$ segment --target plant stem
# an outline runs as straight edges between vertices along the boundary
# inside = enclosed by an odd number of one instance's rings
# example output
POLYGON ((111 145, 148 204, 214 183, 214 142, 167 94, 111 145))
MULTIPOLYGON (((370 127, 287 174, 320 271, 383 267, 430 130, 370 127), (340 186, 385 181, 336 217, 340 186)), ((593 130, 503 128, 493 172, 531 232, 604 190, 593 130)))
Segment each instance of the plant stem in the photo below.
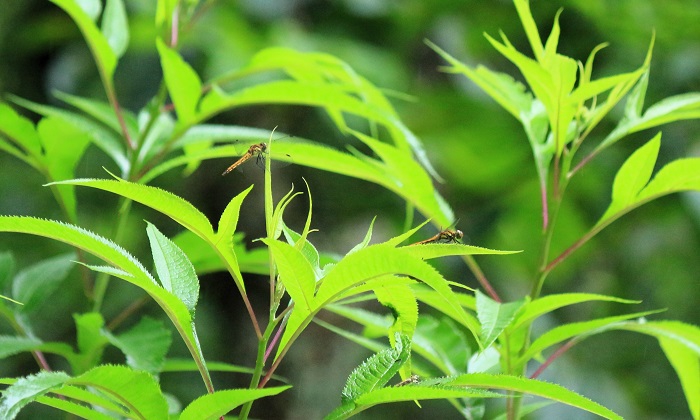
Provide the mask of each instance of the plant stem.
MULTIPOLYGON (((119 202, 119 212, 118 223, 113 236, 114 242, 119 243, 121 242, 125 234, 128 221, 128 215, 133 201, 122 197, 119 202)), ((104 273, 99 273, 96 278, 94 290, 93 294, 94 298, 93 303, 93 311, 98 312, 100 311, 109 282, 111 275, 104 273)))
POLYGON ((564 345, 557 350, 551 355, 547 359, 530 377, 530 379, 535 379, 556 359, 567 351, 576 344, 577 340, 575 339, 570 340, 564 345))

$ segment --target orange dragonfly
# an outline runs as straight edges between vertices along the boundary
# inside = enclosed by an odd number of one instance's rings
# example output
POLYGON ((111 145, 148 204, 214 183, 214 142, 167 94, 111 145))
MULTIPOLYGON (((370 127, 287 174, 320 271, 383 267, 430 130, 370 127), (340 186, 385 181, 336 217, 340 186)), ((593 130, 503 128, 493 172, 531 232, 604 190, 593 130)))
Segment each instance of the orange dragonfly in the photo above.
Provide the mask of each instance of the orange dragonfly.
POLYGON ((447 229, 440 232, 434 236, 430 238, 411 244, 412 245, 419 245, 431 243, 458 243, 462 239, 464 235, 462 231, 457 229, 453 230, 447 229))
POLYGON ((256 157, 256 161, 259 166, 264 160, 264 154, 267 149, 267 145, 264 141, 260 143, 251 145, 246 153, 242 156, 234 163, 225 170, 222 174, 222 177, 238 167, 254 156, 256 157))

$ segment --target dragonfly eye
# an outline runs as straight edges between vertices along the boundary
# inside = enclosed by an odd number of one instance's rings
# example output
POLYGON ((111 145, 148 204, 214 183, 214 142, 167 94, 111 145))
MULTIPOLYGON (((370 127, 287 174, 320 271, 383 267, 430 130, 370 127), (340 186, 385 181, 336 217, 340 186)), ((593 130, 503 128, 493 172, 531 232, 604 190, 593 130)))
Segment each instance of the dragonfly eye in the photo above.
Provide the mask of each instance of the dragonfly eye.
POLYGON ((460 239, 462 239, 464 235, 462 231, 460 230, 456 230, 454 233, 455 238, 460 239))

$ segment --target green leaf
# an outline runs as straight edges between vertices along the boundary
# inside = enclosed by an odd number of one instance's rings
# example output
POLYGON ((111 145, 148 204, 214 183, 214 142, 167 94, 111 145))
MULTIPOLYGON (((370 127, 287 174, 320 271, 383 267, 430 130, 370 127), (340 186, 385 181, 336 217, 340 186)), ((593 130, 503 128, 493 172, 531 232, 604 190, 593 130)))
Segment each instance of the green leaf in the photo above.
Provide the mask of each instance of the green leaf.
POLYGON ((104 349, 108 342, 107 338, 101 333, 104 326, 104 320, 100 313, 91 312, 83 314, 73 314, 76 325, 77 335, 77 341, 79 353, 72 366, 75 373, 82 373, 98 364, 101 360, 104 349))
POLYGON ((186 200, 167 191, 154 187, 133 183, 122 179, 112 180, 88 179, 76 179, 53 183, 59 184, 88 186, 117 194, 148 206, 170 217, 187 229, 192 231, 205 240, 210 240, 213 236, 213 229, 207 217, 186 200))
POLYGON ((477 316, 481 324, 481 335, 484 347, 490 346, 500 335, 507 327, 511 325, 517 313, 526 303, 526 299, 524 298, 518 301, 503 304, 495 301, 477 290, 476 293, 477 316))
POLYGON ((219 255, 225 262, 227 267, 241 291, 245 292, 245 285, 242 279, 237 253, 234 247, 233 237, 238 221, 241 206, 243 201, 251 190, 253 186, 251 186, 233 198, 226 207, 220 218, 217 231, 215 237, 215 247, 219 255))
POLYGON ((238 389, 222 390, 199 397, 187 406, 180 415, 180 420, 202 420, 217 419, 230 411, 243 404, 252 401, 268 396, 276 395, 290 388, 290 386, 284 386, 280 387, 275 387, 259 389, 238 389))
POLYGON ((373 289, 378 301, 384 306, 390 309, 394 319, 393 324, 389 330, 390 338, 393 338, 395 333, 399 333, 412 338, 418 321, 418 305, 410 287, 407 285, 395 285, 385 286, 379 285, 373 289))
POLYGON ((77 417, 92 420, 113 420, 114 417, 100 412, 95 409, 95 406, 89 407, 70 401, 63 399, 44 396, 36 399, 37 402, 46 406, 54 408, 64 413, 74 415, 77 417))
POLYGON ((350 375, 342 392, 342 402, 355 401, 362 395, 382 387, 398 372, 401 367, 408 359, 410 355, 410 348, 411 342, 409 337, 396 333, 395 345, 394 348, 384 350, 372 356, 355 369, 350 375))
POLYGON ((39 339, 28 337, 6 336, 0 336, 0 359, 4 358, 24 352, 31 351, 37 349, 42 343, 39 339))
MULTIPOLYGON (((113 119, 118 124, 115 113, 109 114, 102 103, 68 95, 64 93, 57 93, 56 96, 70 104, 82 110, 99 121, 80 114, 62 109, 36 103, 14 96, 9 95, 13 102, 40 115, 58 117, 71 124, 77 129, 82 130, 94 144, 104 151, 119 167, 123 173, 127 173, 131 164, 127 158, 121 134, 108 126, 113 119)), ((122 112, 129 129, 131 119, 128 112, 122 112)), ((137 130, 135 121, 133 130, 137 130)))
POLYGON ((169 239, 162 234, 154 225, 148 223, 147 232, 155 265, 156 271, 163 287, 181 300, 192 314, 194 314, 199 294, 199 282, 194 268, 183 251, 169 239))
POLYGON ((128 408, 131 416, 144 419, 164 419, 168 417, 168 408, 165 396, 161 393, 159 385, 149 373, 136 371, 124 366, 116 366, 104 365, 95 368, 66 382, 70 384, 96 388, 114 399, 122 405, 128 408))
POLYGON ((35 338, 7 336, 0 336, 0 358, 10 356, 24 352, 28 352, 38 350, 46 353, 50 353, 58 355, 66 359, 72 364, 75 360, 76 355, 73 350, 73 347, 65 343, 56 342, 50 343, 45 343, 35 338))
POLYGON ((531 109, 533 101, 532 95, 526 91, 525 86, 521 83, 516 81, 509 75, 492 71, 485 67, 479 66, 473 69, 465 65, 431 42, 426 40, 426 44, 441 56, 445 60, 450 63, 451 67, 443 68, 444 71, 462 74, 471 80, 507 111, 517 119, 521 120, 521 115, 531 109))
POLYGON ((348 253, 349 254, 361 249, 366 248, 371 240, 374 222, 376 221, 376 215, 372 220, 365 236, 362 241, 353 247, 348 253))
POLYGON ((234 197, 227 205, 219 220, 216 236, 221 240, 227 241, 227 245, 231 246, 234 233, 238 222, 240 210, 243 201, 254 187, 252 185, 234 197))
POLYGON ((172 342, 172 336, 170 330, 165 328, 162 322, 153 319, 149 317, 145 317, 140 320, 138 324, 129 330, 121 334, 115 335, 104 332, 111 344, 118 348, 125 354, 127 363, 132 368, 136 370, 143 370, 155 374, 160 373, 165 363, 165 357, 169 349, 172 342))
POLYGON ((521 21, 532 49, 536 58, 540 60, 544 54, 544 48, 535 22, 532 16, 529 5, 529 0, 514 0, 514 4, 516 8, 520 21, 521 21))
POLYGON ((494 250, 476 246, 460 244, 446 243, 428 243, 424 244, 412 245, 403 247, 402 249, 414 256, 425 260, 450 256, 473 255, 505 255, 523 252, 521 251, 508 251, 494 250))
POLYGON ((111 90, 112 80, 117 63, 117 57, 105 37, 96 26, 92 19, 78 4, 75 0, 50 0, 55 4, 62 8, 73 19, 83 35, 92 53, 105 86, 108 86, 108 91, 111 90))
POLYGON ((384 244, 392 246, 397 246, 410 238, 414 234, 424 226, 431 221, 426 219, 425 221, 413 228, 403 233, 384 242, 384 244))
POLYGON ((187 124, 194 120, 197 106, 200 98, 202 86, 200 78, 196 73, 183 59, 176 51, 166 46, 162 40, 158 37, 156 44, 160 57, 164 76, 168 91, 175 106, 181 124, 187 124))
MULTIPOLYGON (((89 143, 89 137, 84 131, 76 127, 71 123, 59 117, 48 117, 41 120, 37 126, 37 130, 43 145, 45 155, 44 159, 48 170, 49 180, 60 180, 72 178, 77 164, 82 157, 89 143)), ((76 200, 74 187, 66 186, 51 187, 57 190, 59 195, 62 199, 62 204, 73 221, 76 217, 76 200)))
POLYGON ((589 321, 565 324, 554 328, 539 336, 515 364, 518 365, 525 363, 532 357, 547 348, 568 339, 575 338, 578 340, 616 328, 618 323, 633 318, 639 318, 648 315, 661 312, 659 309, 655 311, 647 311, 597 319, 589 321))
POLYGON ((494 375, 480 373, 476 374, 469 374, 458 376, 448 383, 454 386, 460 385, 480 388, 493 389, 500 389, 510 391, 514 391, 538 396, 579 408, 609 419, 621 419, 623 418, 610 410, 594 402, 559 385, 549 383, 532 379, 507 375, 494 375))
MULTIPOLYGON (((445 304, 445 300, 441 297, 439 293, 433 290, 418 285, 414 287, 414 293, 419 301, 429 306, 446 315, 474 333, 480 331, 480 325, 477 319, 472 315, 462 309, 457 310, 450 306, 445 304), (476 329, 469 328, 474 325, 476 329), (464 321, 466 317, 469 321, 464 321)), ((454 293, 461 307, 465 307, 476 311, 476 306, 475 301, 473 297, 460 293, 454 293)))
POLYGON ((700 330, 697 326, 675 321, 655 321, 653 322, 629 322, 618 325, 619 329, 637 332, 653 336, 657 338, 664 352, 678 375, 686 397, 691 414, 694 419, 700 418, 700 400, 696 397, 700 392, 700 330))
MULTIPOLYGON (((432 267, 425 262, 412 256, 401 248, 397 248, 383 244, 371 246, 347 255, 330 270, 320 281, 320 285, 313 301, 311 313, 293 311, 279 345, 278 355, 284 350, 291 340, 295 339, 308 324, 315 313, 327 305, 351 292, 355 287, 361 289, 365 282, 376 280, 380 282, 393 282, 397 275, 409 276, 423 282, 436 291, 436 298, 442 306, 449 307, 460 323, 470 329, 476 338, 479 326, 477 322, 465 312, 461 306, 457 297, 451 289, 447 281, 432 267)), ((373 283, 372 288, 377 287, 373 283)))
POLYGON ((301 311, 305 314, 309 314, 316 308, 313 303, 315 287, 315 277, 313 268, 307 260, 298 249, 284 242, 266 238, 262 240, 270 249, 274 257, 280 276, 280 280, 295 303, 294 311, 301 311))
POLYGON ((683 345, 700 357, 700 330, 697 326, 675 321, 648 321, 635 323, 632 322, 621 324, 620 328, 626 330, 638 332, 650 335, 660 339, 668 339, 683 345))
MULTIPOLYGON (((84 389, 78 386, 65 385, 52 391, 52 393, 66 398, 75 401, 83 403, 83 407, 87 406, 92 408, 91 413, 107 412, 111 414, 110 418, 113 419, 115 417, 128 418, 129 414, 128 408, 121 405, 111 399, 105 394, 98 393, 93 389, 84 389)), ((51 401, 46 401, 47 397, 40 397, 37 401, 50 406, 56 406, 55 402, 51 401)), ((99 415, 95 418, 102 419, 99 415)))
POLYGON ((9 152, 14 151, 12 154, 25 161, 29 159, 25 154, 30 156, 36 159, 42 155, 42 148, 40 139, 34 128, 34 126, 30 120, 18 114, 7 104, 0 103, 0 140, 6 138, 14 144, 22 149, 22 152, 18 151, 13 147, 9 149, 3 146, 2 149, 9 152))
POLYGON ((127 17, 124 5, 122 0, 107 0, 102 19, 102 32, 113 52, 116 57, 121 57, 127 49, 129 41, 129 29, 127 17))
MULTIPOLYGON (((78 109, 91 117, 98 122, 110 128, 116 134, 121 136, 121 125, 118 117, 109 103, 73 95, 58 91, 53 91, 55 97, 78 109)), ((81 120, 73 121, 74 115, 67 111, 58 109, 54 111, 46 106, 40 105, 37 107, 32 105, 31 109, 44 115, 57 116, 61 116, 68 121, 79 127, 83 125, 81 120)), ((128 131, 132 137, 137 137, 139 133, 139 127, 135 116, 126 110, 120 110, 128 131)), ((31 105, 23 101, 20 102, 24 106, 31 105)))
POLYGON ((51 238, 84 250, 102 259, 128 275, 115 275, 141 288, 153 298, 169 317, 178 331, 199 367, 202 376, 207 386, 211 385, 210 380, 195 331, 192 318, 187 308, 176 296, 160 287, 144 267, 132 256, 117 245, 106 239, 76 226, 69 225, 54 221, 26 217, 6 216, 0 216, 0 232, 14 232, 31 234, 51 238))
POLYGON ((441 317, 437 319, 423 314, 418 321, 416 332, 413 338, 412 352, 425 358, 446 375, 453 375, 467 371, 467 362, 471 354, 471 349, 463 329, 458 326, 449 317, 441 317))
POLYGON ((75 257, 75 253, 69 253, 43 260, 19 272, 15 277, 12 286, 12 296, 25 305, 16 308, 23 313, 32 313, 39 309, 52 295, 66 278, 71 269, 74 265, 72 261, 75 257))
POLYGON ((477 398, 502 397, 501 395, 478 389, 436 386, 424 386, 419 383, 414 385, 409 385, 398 387, 387 387, 375 390, 359 397, 354 403, 358 406, 370 406, 378 404, 405 401, 458 398, 477 398))
POLYGON ((609 207, 596 225, 595 229, 600 230, 624 214, 645 203, 654 199, 670 193, 689 190, 694 191, 700 190, 700 158, 688 158, 675 160, 663 167, 649 183, 644 186, 642 181, 648 180, 647 174, 649 166, 653 165, 652 159, 656 157, 656 142, 661 134, 638 150, 625 162, 616 176, 613 199, 609 207), (633 196, 624 191, 625 186, 634 192, 633 196), (641 172, 640 176, 635 173, 634 169, 641 172))
POLYGON ((659 338, 659 342, 666 356, 676 372, 680 380, 688 405, 691 414, 694 419, 700 418, 700 399, 697 398, 700 393, 700 356, 696 353, 686 347, 671 339, 665 338, 659 338))
POLYGON ((53 372, 43 371, 39 373, 19 379, 16 383, 4 390, 0 402, 0 418, 8 420, 14 419, 22 408, 32 401, 64 383, 70 377, 63 372, 53 372))
POLYGON ((638 149, 628 158, 617 173, 614 180, 611 204, 602 219, 606 219, 606 215, 613 214, 633 203, 639 193, 649 181, 654 167, 660 146, 661 132, 654 137, 654 138, 638 149))
POLYGON ((450 306, 464 324, 468 325, 473 332, 477 331, 477 326, 472 324, 471 320, 465 314, 456 297, 443 277, 428 264, 403 250, 380 244, 371 246, 349 255, 342 259, 324 279, 316 294, 315 301, 316 307, 321 307, 330 302, 348 289, 369 279, 389 274, 401 274, 410 276, 423 282, 436 291, 445 304, 450 306))
POLYGON ((650 200, 670 193, 682 191, 695 191, 700 190, 700 158, 686 158, 673 161, 664 166, 638 195, 638 202, 634 204, 638 205, 650 200))
POLYGON ((523 311, 519 313, 512 325, 513 330, 525 325, 529 325, 530 322, 539 317, 555 310, 569 305, 593 301, 604 301, 631 304, 641 303, 641 301, 623 299, 604 295, 584 293, 567 293, 563 294, 553 294, 542 297, 530 302, 525 306, 523 311))
POLYGON ((300 234, 294 231, 287 226, 280 217, 280 221, 282 225, 282 231, 288 244, 292 245, 298 250, 311 266, 314 272, 315 278, 320 278, 324 275, 324 271, 320 266, 320 254, 313 244, 300 234))

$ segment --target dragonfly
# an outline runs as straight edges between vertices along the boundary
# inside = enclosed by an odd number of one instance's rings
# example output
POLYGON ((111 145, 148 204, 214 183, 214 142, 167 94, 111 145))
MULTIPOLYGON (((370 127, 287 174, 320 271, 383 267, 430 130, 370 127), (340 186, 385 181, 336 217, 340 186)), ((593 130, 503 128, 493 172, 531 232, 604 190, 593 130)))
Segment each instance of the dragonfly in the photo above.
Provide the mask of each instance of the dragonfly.
POLYGON ((420 382, 420 378, 419 376, 414 374, 415 375, 412 375, 408 378, 392 386, 394 387, 398 387, 405 386, 411 384, 416 384, 420 382))
POLYGON ((226 169, 222 174, 222 177, 235 169, 244 163, 248 160, 255 156, 256 158, 256 162, 259 166, 265 159, 264 154, 267 149, 267 145, 264 141, 260 143, 251 145, 246 153, 242 156, 235 162, 226 169))
POLYGON ((419 245, 433 243, 458 243, 462 239, 464 235, 462 231, 457 229, 447 229, 442 231, 430 238, 411 244, 412 245, 419 245))

